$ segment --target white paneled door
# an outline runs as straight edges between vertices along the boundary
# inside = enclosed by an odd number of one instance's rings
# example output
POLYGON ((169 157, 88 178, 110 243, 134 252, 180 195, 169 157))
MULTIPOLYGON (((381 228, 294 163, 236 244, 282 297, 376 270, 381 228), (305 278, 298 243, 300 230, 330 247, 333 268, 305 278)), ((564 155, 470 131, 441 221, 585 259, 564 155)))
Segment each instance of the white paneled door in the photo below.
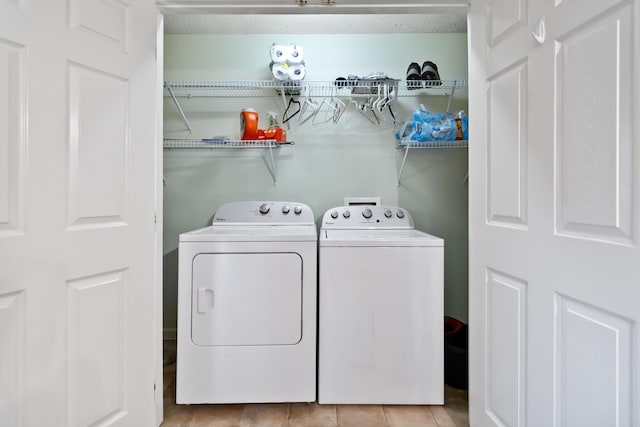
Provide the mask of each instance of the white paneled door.
POLYGON ((151 0, 0 0, 0 425, 13 427, 70 426, 148 426, 155 424, 154 406, 155 250, 156 158, 156 8, 151 0))
POLYGON ((472 0, 470 12, 470 210, 470 415, 472 427, 500 426, 519 427, 565 426, 569 427, 640 426, 640 342, 637 325, 640 320, 640 76, 640 0, 472 0))

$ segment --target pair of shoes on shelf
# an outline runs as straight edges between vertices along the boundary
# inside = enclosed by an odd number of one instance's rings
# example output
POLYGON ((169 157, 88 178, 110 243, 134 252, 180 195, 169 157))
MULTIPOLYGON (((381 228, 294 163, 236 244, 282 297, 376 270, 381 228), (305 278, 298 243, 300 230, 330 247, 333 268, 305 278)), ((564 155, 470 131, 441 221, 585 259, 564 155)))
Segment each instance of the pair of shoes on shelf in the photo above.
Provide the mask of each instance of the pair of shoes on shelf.
POLYGON ((406 81, 407 79, 408 89, 417 89, 422 87, 422 82, 425 81, 425 86, 440 85, 442 84, 439 74, 437 66, 434 62, 429 61, 425 61, 421 68, 418 63, 412 62, 407 69, 406 81))

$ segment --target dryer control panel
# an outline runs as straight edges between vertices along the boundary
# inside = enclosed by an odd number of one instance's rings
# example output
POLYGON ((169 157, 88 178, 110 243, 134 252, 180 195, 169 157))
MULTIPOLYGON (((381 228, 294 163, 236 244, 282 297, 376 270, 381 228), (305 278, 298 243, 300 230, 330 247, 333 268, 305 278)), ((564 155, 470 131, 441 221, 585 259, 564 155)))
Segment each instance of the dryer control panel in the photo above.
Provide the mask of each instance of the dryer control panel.
POLYGON ((314 217, 311 208, 305 204, 297 202, 277 201, 249 201, 245 202, 236 202, 228 203, 220 207, 216 212, 211 225, 310 225, 314 225, 314 217))
POLYGON ((404 209, 392 206, 343 206, 330 209, 324 214, 321 227, 325 229, 414 229, 414 223, 410 213, 404 209))

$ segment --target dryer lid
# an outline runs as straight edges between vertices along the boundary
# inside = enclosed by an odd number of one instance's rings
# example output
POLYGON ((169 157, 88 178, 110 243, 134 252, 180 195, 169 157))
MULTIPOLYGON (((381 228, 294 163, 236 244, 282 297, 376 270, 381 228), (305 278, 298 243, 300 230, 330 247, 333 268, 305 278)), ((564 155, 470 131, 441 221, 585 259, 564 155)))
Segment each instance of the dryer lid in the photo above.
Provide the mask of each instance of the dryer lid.
POLYGON ((245 241, 250 242, 261 241, 259 242, 272 241, 311 241, 315 242, 317 239, 317 233, 315 225, 289 226, 282 225, 274 226, 244 226, 238 225, 216 226, 214 225, 180 234, 179 242, 221 242, 225 241, 234 242, 245 241))

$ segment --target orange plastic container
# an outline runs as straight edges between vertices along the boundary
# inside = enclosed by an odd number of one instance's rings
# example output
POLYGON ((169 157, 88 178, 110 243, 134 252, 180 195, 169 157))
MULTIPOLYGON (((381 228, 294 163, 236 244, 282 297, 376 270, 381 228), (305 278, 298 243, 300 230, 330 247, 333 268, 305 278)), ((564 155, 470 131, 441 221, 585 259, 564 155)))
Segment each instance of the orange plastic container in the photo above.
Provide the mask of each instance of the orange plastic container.
POLYGON ((264 130, 264 138, 267 139, 272 139, 282 143, 286 142, 286 132, 284 129, 280 128, 271 128, 264 130))
POLYGON ((247 108, 242 110, 240 114, 241 134, 241 140, 255 140, 259 139, 258 124, 258 114, 255 110, 250 108, 247 108))

